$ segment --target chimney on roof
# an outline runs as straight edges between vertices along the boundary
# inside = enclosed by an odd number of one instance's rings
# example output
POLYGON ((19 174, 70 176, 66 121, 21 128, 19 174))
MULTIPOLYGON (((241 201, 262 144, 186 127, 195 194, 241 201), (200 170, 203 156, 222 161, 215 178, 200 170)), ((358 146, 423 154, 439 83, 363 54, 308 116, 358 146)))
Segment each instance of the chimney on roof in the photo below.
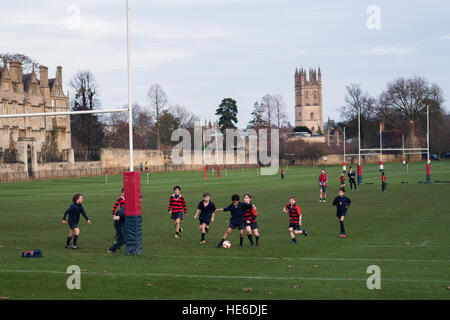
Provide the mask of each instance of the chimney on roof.
POLYGON ((42 66, 42 64, 39 68, 40 80, 40 87, 43 88, 47 88, 49 84, 48 81, 48 69, 46 66, 42 66))

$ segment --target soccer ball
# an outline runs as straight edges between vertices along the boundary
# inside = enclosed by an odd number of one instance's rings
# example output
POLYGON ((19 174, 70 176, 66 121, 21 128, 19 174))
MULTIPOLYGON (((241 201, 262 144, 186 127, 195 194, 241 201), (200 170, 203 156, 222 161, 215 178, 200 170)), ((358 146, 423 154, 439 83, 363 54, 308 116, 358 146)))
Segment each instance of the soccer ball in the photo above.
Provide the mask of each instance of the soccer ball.
POLYGON ((231 247, 231 242, 229 241, 224 241, 222 245, 222 247, 227 249, 231 247))

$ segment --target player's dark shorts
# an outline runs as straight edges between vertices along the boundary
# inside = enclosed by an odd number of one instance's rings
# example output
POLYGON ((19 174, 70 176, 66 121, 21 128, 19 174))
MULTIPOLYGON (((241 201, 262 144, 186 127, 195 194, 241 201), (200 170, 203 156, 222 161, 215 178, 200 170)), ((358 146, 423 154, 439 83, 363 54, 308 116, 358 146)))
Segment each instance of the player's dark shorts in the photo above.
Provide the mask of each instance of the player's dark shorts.
POLYGON ((293 228, 293 230, 300 230, 300 226, 299 223, 292 223, 290 222, 289 224, 289 228, 293 228))
POLYGON ((244 226, 245 224, 245 228, 246 227, 250 226, 252 230, 257 229, 258 227, 258 225, 256 221, 255 222, 251 222, 250 224, 246 222, 245 222, 244 226))
POLYGON ((325 186, 320 186, 320 190, 322 190, 325 194, 326 192, 327 187, 325 186))
POLYGON ((244 228, 244 222, 230 221, 229 226, 229 228, 233 229, 238 228, 239 230, 243 230, 244 228))
POLYGON ((343 215, 345 218, 347 211, 339 213, 336 214, 337 218, 339 218, 340 219, 343 215))
POLYGON ((172 212, 171 217, 171 219, 175 220, 179 218, 179 219, 183 219, 183 212, 181 211, 179 212, 172 212))
POLYGON ((72 231, 73 230, 79 227, 78 224, 79 223, 71 222, 69 221, 69 227, 72 231))
POLYGON ((199 224, 201 225, 204 224, 209 225, 211 221, 211 219, 204 218, 200 218, 199 220, 199 224))

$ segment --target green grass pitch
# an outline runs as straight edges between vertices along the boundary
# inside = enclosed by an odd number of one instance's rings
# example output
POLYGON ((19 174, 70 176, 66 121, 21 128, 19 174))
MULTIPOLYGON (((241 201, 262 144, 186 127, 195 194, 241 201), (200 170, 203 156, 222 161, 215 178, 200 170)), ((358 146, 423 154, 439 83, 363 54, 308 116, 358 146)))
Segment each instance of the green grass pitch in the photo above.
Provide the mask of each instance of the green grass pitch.
MULTIPOLYGON (((282 181, 279 176, 257 176, 256 169, 230 170, 219 180, 209 172, 208 181, 203 181, 201 172, 151 173, 148 184, 142 174, 143 214, 143 254, 139 256, 126 256, 123 249, 114 255, 105 254, 115 235, 110 211, 122 187, 123 176, 108 177, 108 185, 103 177, 96 177, 0 184, 0 296, 12 299, 392 299, 450 299, 450 184, 436 183, 429 185, 416 183, 425 180, 425 163, 409 164, 409 176, 400 163, 389 163, 384 166, 388 182, 386 194, 380 191, 380 174, 376 165, 364 165, 363 170, 363 183, 358 191, 347 191, 352 203, 345 221, 348 238, 338 239, 339 226, 332 203, 339 184, 340 167, 326 167, 329 176, 328 199, 326 204, 318 204, 318 176, 321 168, 289 167, 286 171, 286 179, 282 181), (238 248, 239 234, 235 229, 229 237, 231 249, 214 248, 226 229, 229 213, 218 213, 204 244, 200 244, 198 221, 192 218, 204 191, 212 192, 212 201, 219 207, 229 205, 232 193, 252 192, 258 209, 261 238, 259 247, 250 249, 248 239, 244 238, 244 248, 238 248), (78 191, 85 193, 84 207, 93 224, 88 225, 84 219, 80 220, 81 233, 78 251, 63 248, 69 227, 59 222, 70 203, 72 194, 78 191), (174 229, 167 210, 168 200, 174 185, 180 185, 187 202, 189 215, 182 220, 184 231, 181 239, 174 239, 174 229), (297 235, 298 245, 289 244, 288 217, 280 212, 291 194, 295 194, 303 213, 303 223, 309 236, 297 235), (78 265, 81 269, 81 290, 69 290, 66 286, 68 265, 78 265), (378 265, 381 270, 381 289, 369 290, 366 285, 369 265, 378 265), (24 259, 20 257, 21 251, 41 248, 44 258, 24 259)), ((450 162, 438 161, 432 163, 432 180, 450 180, 450 162)))

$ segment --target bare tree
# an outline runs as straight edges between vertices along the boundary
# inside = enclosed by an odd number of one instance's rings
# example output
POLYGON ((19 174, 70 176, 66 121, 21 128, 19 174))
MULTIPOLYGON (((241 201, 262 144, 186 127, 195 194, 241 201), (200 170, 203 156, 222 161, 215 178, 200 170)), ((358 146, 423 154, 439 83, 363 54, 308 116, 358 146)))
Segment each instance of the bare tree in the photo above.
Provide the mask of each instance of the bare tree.
POLYGON ((341 117, 346 123, 346 125, 349 130, 349 134, 353 133, 353 136, 356 136, 358 131, 358 111, 360 111, 361 127, 361 141, 366 144, 371 145, 376 141, 377 133, 377 126, 378 122, 376 119, 376 100, 367 93, 363 91, 360 84, 351 84, 346 87, 347 93, 345 97, 345 105, 341 107, 341 117))
POLYGON ((165 109, 168 103, 167 96, 162 87, 158 84, 154 84, 149 89, 147 94, 150 104, 150 106, 154 109, 155 113, 157 142, 157 149, 160 150, 160 116, 165 109))
POLYGON ((269 94, 265 94, 261 100, 260 106, 261 110, 262 118, 267 124, 269 129, 273 126, 273 122, 275 118, 275 103, 274 98, 269 94))
MULTIPOLYGON (((443 103, 442 91, 437 84, 429 84, 425 78, 421 77, 414 77, 409 79, 399 78, 387 84, 387 89, 380 94, 379 103, 382 111, 390 110, 397 114, 402 120, 405 120, 417 122, 423 115, 429 101, 434 101, 440 105, 443 103)), ((388 112, 384 112, 383 115, 388 115, 388 112)))
POLYGON ((198 116, 188 110, 184 106, 178 105, 174 105, 170 108, 175 118, 178 119, 180 128, 193 128, 196 121, 199 121, 200 119, 198 116))
POLYGON ((23 54, 17 53, 9 54, 11 53, 0 53, 0 61, 2 62, 6 61, 7 63, 14 62, 21 62, 22 64, 22 68, 24 73, 31 73, 31 72, 34 66, 35 69, 39 68, 40 64, 28 56, 23 54))
POLYGON ((277 124, 277 128, 281 128, 288 118, 286 111, 286 105, 284 101, 282 96, 278 94, 276 94, 271 97, 273 97, 274 107, 275 117, 277 124))

